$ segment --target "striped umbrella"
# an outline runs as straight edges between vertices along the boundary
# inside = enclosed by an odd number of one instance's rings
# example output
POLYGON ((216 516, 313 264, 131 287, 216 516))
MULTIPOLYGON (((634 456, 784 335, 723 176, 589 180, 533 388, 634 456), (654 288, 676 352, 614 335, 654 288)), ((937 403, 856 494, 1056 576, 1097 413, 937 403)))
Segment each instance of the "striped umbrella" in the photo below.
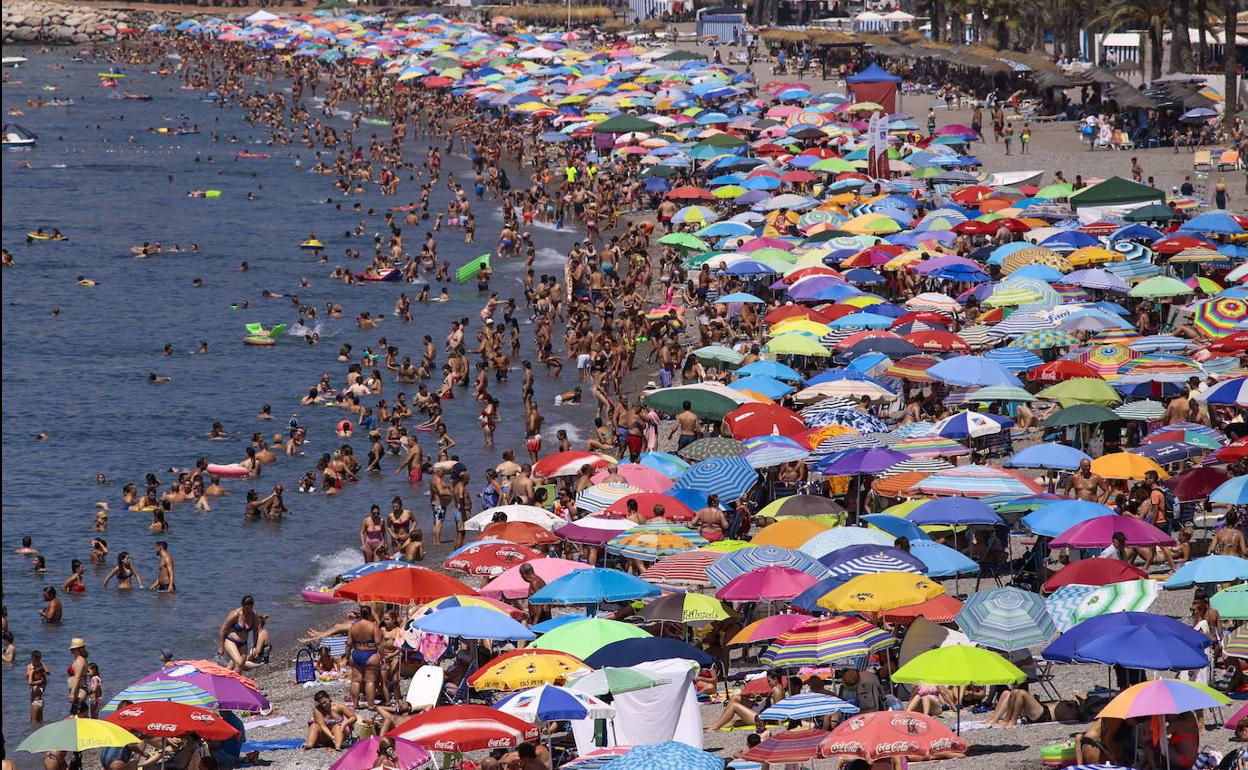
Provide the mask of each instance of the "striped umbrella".
POLYGON ((643 561, 655 561, 667 555, 691 550, 707 545, 708 541, 697 532, 686 527, 667 524, 646 524, 627 530, 607 541, 606 546, 608 552, 643 561))
POLYGON ((722 555, 707 569, 707 576, 715 586, 721 588, 735 578, 763 567, 779 566, 798 570, 820 579, 828 575, 828 570, 811 556, 798 550, 771 545, 765 545, 745 548, 722 555))
POLYGON ((834 664, 846 665, 849 661, 862 660, 871 654, 895 645, 896 639, 886 632, 864 621, 844 616, 838 616, 806 622, 783 634, 771 643, 760 657, 760 661, 772 667, 819 666, 834 664))
POLYGON ((739 457, 706 459, 693 465, 673 484, 673 490, 694 489, 707 494, 717 494, 723 502, 735 500, 750 490, 758 480, 758 474, 747 461, 739 457))
POLYGON ((997 401, 1016 402, 1031 402, 1037 398, 1024 389, 1016 386, 1004 385, 992 385, 979 388, 966 394, 966 401, 981 402, 997 401))
POLYGON ((698 549, 668 555, 646 568, 640 575, 643 579, 660 586, 672 586, 707 587, 713 584, 707 573, 708 568, 723 554, 712 551, 698 549))
POLYGON ((1028 332, 1015 338, 1010 344, 1011 347, 1032 350, 1038 350, 1071 347, 1079 344, 1079 340, 1068 332, 1058 329, 1051 328, 1028 332))
MULTIPOLYGON (((878 480, 885 480, 903 476, 907 474, 920 474, 926 477, 936 473, 957 467, 942 458, 947 456, 964 455, 970 453, 968 449, 959 444, 960 450, 951 450, 947 453, 942 453, 941 457, 917 457, 901 462, 891 468, 874 475, 878 480)), ((946 439, 930 439, 934 441, 946 439)))
POLYGON ((812 419, 829 412, 856 408, 857 403, 847 397, 832 396, 816 403, 805 407, 798 413, 809 427, 817 427, 831 423, 820 423, 812 424, 812 419))
POLYGON ((1130 289, 1123 278, 1107 270, 1096 268, 1075 271, 1063 279, 1065 283, 1087 289, 1101 290, 1125 293, 1130 289))
POLYGON ((689 468, 689 463, 673 454, 664 452, 642 452, 639 463, 655 470, 672 479, 676 479, 689 468))
POLYGON ((1037 594, 1010 586, 1006 586, 972 594, 966 600, 956 619, 958 626, 972 641, 987 647, 1008 652, 1047 642, 1057 635, 1057 629, 1045 606, 1044 599, 1037 594))
POLYGON ((1108 265, 1105 269, 1112 274, 1126 281, 1131 282, 1162 274, 1162 268, 1154 264, 1148 259, 1132 259, 1108 265))
POLYGON ((929 434, 935 423, 926 421, 917 422, 899 426, 888 434, 892 438, 900 439, 924 437, 929 434))
POLYGON ((771 721, 806 720, 832 713, 854 714, 859 712, 858 706, 831 695, 813 692, 804 692, 786 698, 770 706, 758 715, 762 721, 771 721))
POLYGON ((1085 246, 1067 255, 1068 263, 1075 267, 1080 267, 1093 264, 1100 264, 1124 260, 1125 256, 1100 246, 1085 246))
POLYGON ((812 465, 818 461, 849 450, 857 449, 880 448, 886 446, 886 442, 876 434, 847 434, 829 438, 822 441, 813 449, 809 460, 812 465))
POLYGON ((738 457, 745 453, 745 445, 741 442, 727 437, 709 437, 696 440, 678 451, 678 454, 687 459, 695 462, 712 458, 723 458, 738 457))
POLYGON ((1248 625, 1241 625, 1228 637, 1224 645, 1223 652, 1226 655, 1231 657, 1248 658, 1248 625))
POLYGON ((849 408, 836 408, 808 415, 804 409, 801 414, 803 421, 810 427, 816 427, 833 424, 854 428, 864 433, 875 432, 885 432, 889 429, 880 419, 860 410, 849 408))
POLYGON ((810 458, 810 450, 790 438, 782 436, 767 436, 750 439, 744 442, 746 450, 742 456, 753 468, 758 469, 774 467, 782 464, 804 460, 810 458))
POLYGON ((1136 259, 1151 260, 1153 253, 1151 249, 1138 242, 1127 240, 1117 240, 1110 246, 1110 250, 1120 255, 1119 259, 1129 260, 1136 259))
POLYGON ((1165 408, 1161 403, 1151 400, 1144 400, 1127 403, 1117 407, 1113 411, 1125 420, 1146 421, 1159 420, 1164 416, 1165 408))
POLYGON ((1007 255, 1001 265, 1003 273, 1008 275, 1026 266, 1035 264, 1046 265, 1060 272, 1067 273, 1073 269, 1072 263, 1060 254, 1048 248, 1037 246, 1032 246, 1019 249, 1007 255))
POLYGON ((611 482, 596 484, 587 488, 578 494, 576 498, 576 506, 579 510, 589 513, 596 513, 603 510, 613 503, 629 495, 644 492, 639 488, 631 485, 611 482))
POLYGON ((992 360, 1011 372, 1017 373, 1029 370, 1042 364, 1043 360, 1024 346, 1009 346, 1011 347, 998 348, 986 351, 983 355, 986 359, 992 360))
POLYGON ((933 356, 913 355, 901 359, 885 370, 884 375, 914 382, 928 383, 936 381, 925 373, 927 368, 939 362, 933 356))
POLYGON ((218 707, 218 700, 201 687, 186 681, 158 679, 131 685, 115 695, 99 712, 103 717, 115 712, 120 703, 127 700, 135 703, 165 701, 200 707, 212 710, 218 707))
POLYGON ((1214 338, 1224 337, 1236 331, 1239 323, 1248 317, 1248 303, 1241 299, 1229 297, 1218 297, 1196 303, 1193 318, 1193 325, 1208 336, 1214 338))
POLYGON ((792 766, 796 763, 809 761, 817 755, 821 744, 828 734, 827 730, 813 728, 793 729, 772 735, 741 754, 741 759, 751 762, 758 762, 770 765, 781 765, 792 766))
POLYGON ((1033 332, 1045 331, 1052 328, 1053 324, 1048 317, 1039 313, 1027 312, 1017 312, 1008 318, 990 327, 989 333, 993 338, 998 338, 1021 336, 1033 332))
POLYGON ((1016 473, 1002 469, 978 465, 968 465, 938 472, 915 484, 913 489, 922 494, 939 495, 957 495, 971 497, 986 497, 992 495, 1013 495, 1019 497, 1042 492, 1035 482, 1016 473))
POLYGON ((1143 354, 1158 352, 1182 352, 1194 349, 1198 346, 1190 340, 1170 335, 1149 335, 1151 336, 1137 338, 1127 344, 1133 350, 1143 354))
POLYGON ((1157 428, 1142 438, 1142 444, 1156 439, 1158 435, 1175 431, 1189 431, 1201 434, 1223 445, 1229 441, 1225 433, 1217 429, 1191 422, 1184 421, 1157 428))
POLYGON ((918 558, 896 548, 871 545, 859 545, 837 550, 822 557, 820 562, 826 565, 834 580, 823 589, 823 593, 847 579, 854 576, 887 572, 906 572, 916 574, 925 574, 926 564, 918 558))
POLYGON ((1073 614, 1085 598, 1098 590, 1101 586, 1078 584, 1071 584, 1060 587, 1045 599, 1045 605, 1058 631, 1064 633, 1072 628, 1076 623, 1072 621, 1073 614))
POLYGON ((892 546, 894 541, 894 537, 877 529, 848 526, 829 529, 818 534, 808 540, 799 547, 802 552, 817 559, 833 552, 849 546, 866 544, 892 546))
POLYGON ((1049 611, 1059 631, 1064 632, 1084 621, 1097 616, 1117 612, 1142 612, 1147 610, 1159 596, 1162 588, 1156 581, 1141 579, 1094 587, 1090 592, 1080 592, 1077 601, 1070 601, 1065 597, 1060 605, 1056 605, 1062 614, 1059 619, 1050 606, 1049 611))
POLYGON ((1100 376, 1107 379, 1116 378, 1122 366, 1140 355, 1125 345, 1113 344, 1096 346, 1088 351, 1079 355, 1077 360, 1085 364, 1100 376))
POLYGON ((979 349, 991 347, 997 342, 990 333, 990 327, 980 324, 970 326, 966 327, 957 332, 958 336, 962 337, 973 349, 979 349))

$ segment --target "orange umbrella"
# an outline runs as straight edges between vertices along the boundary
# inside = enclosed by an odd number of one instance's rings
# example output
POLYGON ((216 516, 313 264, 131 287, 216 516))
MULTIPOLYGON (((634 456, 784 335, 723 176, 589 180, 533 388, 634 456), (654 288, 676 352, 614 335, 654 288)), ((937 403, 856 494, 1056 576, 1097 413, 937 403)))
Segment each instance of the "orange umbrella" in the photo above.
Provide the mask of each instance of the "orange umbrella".
POLYGON ((759 531, 750 541, 753 546, 772 545, 787 548, 796 548, 820 533, 830 528, 813 520, 802 518, 786 518, 768 526, 759 531))
POLYGON ((477 595, 476 591, 452 577, 421 567, 405 567, 370 573, 339 587, 333 592, 334 597, 364 602, 382 602, 398 604, 420 604, 453 594, 477 595))
POLYGON ((929 472, 915 471, 907 471, 891 475, 886 478, 877 478, 872 484, 872 488, 878 495, 886 497, 903 497, 909 494, 911 488, 933 474, 929 472))
POLYGON ((528 522, 514 521, 492 523, 486 527, 477 538, 477 540, 498 539, 529 546, 559 543, 559 539, 548 530, 542 526, 528 522))
POLYGON ((945 623, 952 622, 962 608, 962 602, 950 594, 940 594, 934 598, 917 604, 894 608, 883 613, 884 619, 889 622, 905 625, 912 623, 917 617, 923 617, 936 623, 945 623))

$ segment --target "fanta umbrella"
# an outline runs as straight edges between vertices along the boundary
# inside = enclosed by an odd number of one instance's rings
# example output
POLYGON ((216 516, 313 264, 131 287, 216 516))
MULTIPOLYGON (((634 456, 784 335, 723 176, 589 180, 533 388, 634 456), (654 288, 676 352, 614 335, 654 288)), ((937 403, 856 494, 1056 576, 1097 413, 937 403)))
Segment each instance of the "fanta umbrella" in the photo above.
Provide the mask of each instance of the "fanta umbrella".
POLYGON ((226 740, 237 735, 239 731, 216 713, 201 707, 166 701, 135 703, 119 709, 106 719, 122 728, 145 736, 169 738, 194 733, 207 740, 226 740))
POLYGON ((828 732, 821 729, 807 728, 788 730, 772 735, 746 751, 740 757, 747 761, 773 764, 806 762, 815 757, 822 741, 828 732))
POLYGON ((775 546, 787 549, 797 548, 822 532, 827 531, 828 527, 816 521, 800 518, 785 518, 763 528, 752 537, 750 542, 756 545, 775 546))
POLYGON ((1232 583, 1248 580, 1248 559, 1230 555, 1211 555, 1191 560, 1180 568, 1162 585, 1167 589, 1177 589, 1190 587, 1199 584, 1209 584, 1232 583))
POLYGON ((1218 611, 1222 618, 1230 620, 1239 620, 1248 618, 1248 583, 1243 583, 1221 590, 1211 598, 1211 606, 1218 611))
POLYGON ((443 568, 472 575, 496 576, 509 568, 534 559, 541 558, 543 554, 531 548, 506 541, 491 541, 484 543, 473 543, 449 556, 443 563, 443 568))
POLYGON ((819 606, 834 612, 883 612, 893 608, 916 604, 931 599, 944 592, 944 588, 937 582, 930 580, 925 576, 906 573, 877 573, 856 576, 823 596, 816 602, 819 606))
POLYGON ((533 466, 533 474, 548 478, 553 478, 577 475, 584 465, 589 465, 596 470, 616 462, 616 458, 596 453, 572 450, 574 451, 559 452, 548 455, 538 460, 533 466))
POLYGON ((1059 589, 1044 602, 1058 630, 1064 632, 1089 619, 1110 613, 1133 611, 1141 612, 1147 610, 1160 594, 1161 588, 1157 583, 1144 578, 1101 586, 1067 585, 1059 589))
POLYGON ((100 715, 107 716, 113 713, 122 701, 130 701, 134 703, 165 701, 215 710, 218 706, 217 700, 202 688, 189 682, 179 680, 157 679, 150 681, 131 685, 125 688, 110 700, 100 711, 100 715))
POLYGON ((881 711, 856 715, 844 720, 824 738, 819 751, 820 756, 862 759, 869 763, 891 757, 904 757, 914 761, 966 753, 967 743, 947 728, 938 718, 908 711, 881 711))
POLYGON ((449 638, 456 637, 501 641, 515 641, 535 639, 536 635, 521 624, 499 611, 480 607, 461 606, 442 609, 412 621, 412 627, 422 632, 441 635, 449 638))
POLYGON ((613 706, 588 693, 558 686, 548 684, 510 694, 495 702, 493 708, 525 721, 534 722, 545 722, 586 719, 607 719, 614 716, 615 710, 613 706))
POLYGON ((505 652, 484 664, 468 677, 469 684, 480 690, 519 690, 567 679, 576 672, 588 670, 581 658, 559 651, 529 647, 505 652))
POLYGON ((36 730, 28 736, 18 745, 17 750, 32 753, 59 751, 75 752, 106 747, 117 747, 139 742, 139 738, 125 729, 109 721, 89 718, 77 718, 58 721, 44 726, 36 730))
POLYGON ((330 766, 329 770, 368 770, 381 766, 396 766, 400 770, 421 770, 433 766, 433 758, 429 751, 422 746, 401 738, 393 738, 393 760, 379 753, 380 745, 384 738, 374 736, 358 740, 330 766))
POLYGON ((587 657, 608 644, 626 639, 650 637, 648 633, 636 626, 603 618, 588 618, 588 619, 564 625, 540 637, 532 646, 541 649, 555 650, 568 653, 582 659, 587 657))
POLYGON ((1165 479, 1170 476, 1163 468, 1154 461, 1146 457, 1128 452, 1121 452, 1113 454, 1104 455, 1092 461, 1092 472, 1108 479, 1118 479, 1143 480, 1150 471, 1157 474, 1159 478, 1165 479))
POLYGON ((1145 612, 1116 612, 1085 620, 1064 633, 1045 648, 1042 653, 1046 660, 1070 663, 1096 663, 1154 670, 1200 669, 1208 665, 1205 649, 1213 644, 1208 636, 1173 618, 1145 612))
POLYGON ((1075 525, 1098 517, 1111 515, 1115 512, 1106 506, 1095 502, 1079 500, 1061 500, 1047 504, 1021 518, 1022 523, 1035 534, 1047 537, 1054 537, 1068 530, 1075 525))
POLYGON ((725 601, 747 602, 789 600, 816 583, 816 578, 801 570, 780 566, 766 566, 757 568, 734 578, 716 592, 716 597, 725 601))
POLYGON ((664 684, 670 683, 670 680, 635 669, 614 667, 606 667, 591 671, 587 671, 573 679, 567 684, 568 689, 587 693, 596 696, 614 695, 648 689, 664 684))
POLYGON ((808 621, 816 619, 812 616, 800 613, 785 612, 755 621, 744 627, 729 640, 728 645, 748 644, 775 639, 784 633, 808 621))
POLYGON ((629 529, 610 539, 607 543, 608 552, 643 561, 656 561, 664 556, 694 549, 707 545, 707 540, 693 530, 682 526, 659 523, 643 525, 629 529))
POLYGON ((1101 710, 1100 717, 1126 719, 1162 715, 1175 715, 1187 712, 1218 708, 1231 702, 1227 696, 1205 685, 1193 682, 1168 679, 1158 679, 1131 686, 1118 695, 1101 710))
POLYGON ((959 627, 971 640, 983 646, 1008 652, 1047 642, 1056 635, 1057 630, 1045 606, 1044 600, 1037 594, 1011 586, 1006 586, 972 594, 964 600, 964 605, 956 620, 959 627))
POLYGON ((745 548, 720 556, 711 567, 707 569, 707 575, 715 586, 722 588, 736 578, 764 567, 784 567, 804 572, 817 579, 824 577, 828 571, 809 555, 791 548, 772 545, 760 545, 745 548))
POLYGON ((1097 517, 1072 526, 1049 543, 1051 548, 1083 548, 1106 547, 1112 542, 1114 534, 1121 533, 1126 537, 1126 545, 1132 546, 1175 545, 1173 538, 1153 525, 1133 517, 1117 515, 1097 517))
MULTIPOLYGON (((528 583, 520 576, 520 567, 516 566, 508 569, 481 588, 480 593, 485 596, 511 599, 528 597, 530 589, 528 583)), ((590 565, 576 561, 547 557, 526 562, 540 578, 549 583, 575 570, 589 569, 590 565)))
POLYGON ((604 646, 586 658, 587 665, 597 669, 605 666, 624 667, 634 666, 642 663, 673 658, 679 658, 689 660, 702 666, 713 665, 714 658, 699 648, 676 639, 652 637, 648 636, 644 638, 633 638, 621 640, 604 646))
POLYGON ((677 593, 658 598, 646 605, 638 614, 647 621, 670 622, 690 625, 723 620, 731 614, 718 599, 703 594, 691 593, 677 593))
POLYGON ((964 645, 952 645, 923 652, 896 670, 891 677, 893 681, 945 686, 996 685, 1018 684, 1026 680, 1026 674, 999 654, 992 651, 964 645))
POLYGON ((804 692, 786 698, 779 702, 771 705, 758 715, 762 721, 808 720, 815 717, 833 713, 852 714, 860 713, 859 707, 849 702, 830 695, 813 692, 804 692))
POLYGON ((834 664, 845 664, 849 661, 862 660, 872 654, 895 644, 897 640, 886 632, 864 621, 848 617, 840 616, 809 621, 795 627, 776 638, 760 656, 760 661, 772 667, 819 666, 834 664))
POLYGON ((703 548, 674 554, 666 556, 652 564, 642 571, 641 578, 658 586, 685 586, 698 588, 712 585, 712 581, 708 574, 708 570, 723 554, 703 548))
POLYGON ((1148 574, 1139 568, 1116 559, 1093 557, 1070 563, 1051 575, 1044 583, 1042 589, 1046 593, 1052 593, 1063 587, 1078 585, 1092 588, 1147 578, 1148 574))
POLYGON ((531 604, 598 604, 619 602, 659 596, 659 588, 636 576, 613 569, 593 568, 571 572, 549 583, 528 598, 531 604))
POLYGON ((535 740, 540 736, 540 730, 536 725, 484 705, 454 705, 436 707, 409 719, 396 727, 390 735, 420 744, 430 750, 448 753, 460 753, 490 748, 512 748, 523 742, 535 740))
POLYGON ((723 760, 718 756, 686 744, 673 741, 668 741, 663 743, 635 746, 618 758, 610 761, 609 766, 614 770, 722 770, 723 760))

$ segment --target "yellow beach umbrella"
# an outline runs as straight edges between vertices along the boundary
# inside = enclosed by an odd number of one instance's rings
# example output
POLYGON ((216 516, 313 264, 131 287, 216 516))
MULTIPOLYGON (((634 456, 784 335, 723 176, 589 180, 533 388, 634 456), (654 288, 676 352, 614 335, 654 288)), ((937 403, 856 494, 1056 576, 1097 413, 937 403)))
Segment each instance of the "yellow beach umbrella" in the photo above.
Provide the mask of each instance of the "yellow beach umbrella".
POLYGON ((1092 472, 1109 479, 1119 479, 1142 480, 1149 471, 1155 472, 1162 479, 1168 478, 1169 474, 1153 460, 1144 456, 1128 452, 1120 452, 1099 457, 1092 461, 1092 472))
POLYGON ((894 608, 912 605, 927 601, 943 593, 944 589, 940 584, 929 579, 925 576, 908 573, 885 572, 857 576, 821 597, 817 603, 820 607, 836 612, 883 612, 894 608))

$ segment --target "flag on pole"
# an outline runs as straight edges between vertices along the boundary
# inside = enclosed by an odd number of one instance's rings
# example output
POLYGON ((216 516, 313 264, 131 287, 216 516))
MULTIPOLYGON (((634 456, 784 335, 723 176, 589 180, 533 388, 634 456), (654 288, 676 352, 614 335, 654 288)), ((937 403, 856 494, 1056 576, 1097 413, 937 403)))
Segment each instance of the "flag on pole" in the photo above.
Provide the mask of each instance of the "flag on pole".
POLYGON ((464 283, 476 276, 482 267, 490 269, 490 253, 487 253, 458 268, 456 275, 456 279, 457 283, 464 283))
POLYGON ((890 175, 888 156, 888 121, 878 112, 873 112, 869 122, 867 134, 868 148, 868 164, 867 171, 868 175, 876 179, 888 179, 890 175))

